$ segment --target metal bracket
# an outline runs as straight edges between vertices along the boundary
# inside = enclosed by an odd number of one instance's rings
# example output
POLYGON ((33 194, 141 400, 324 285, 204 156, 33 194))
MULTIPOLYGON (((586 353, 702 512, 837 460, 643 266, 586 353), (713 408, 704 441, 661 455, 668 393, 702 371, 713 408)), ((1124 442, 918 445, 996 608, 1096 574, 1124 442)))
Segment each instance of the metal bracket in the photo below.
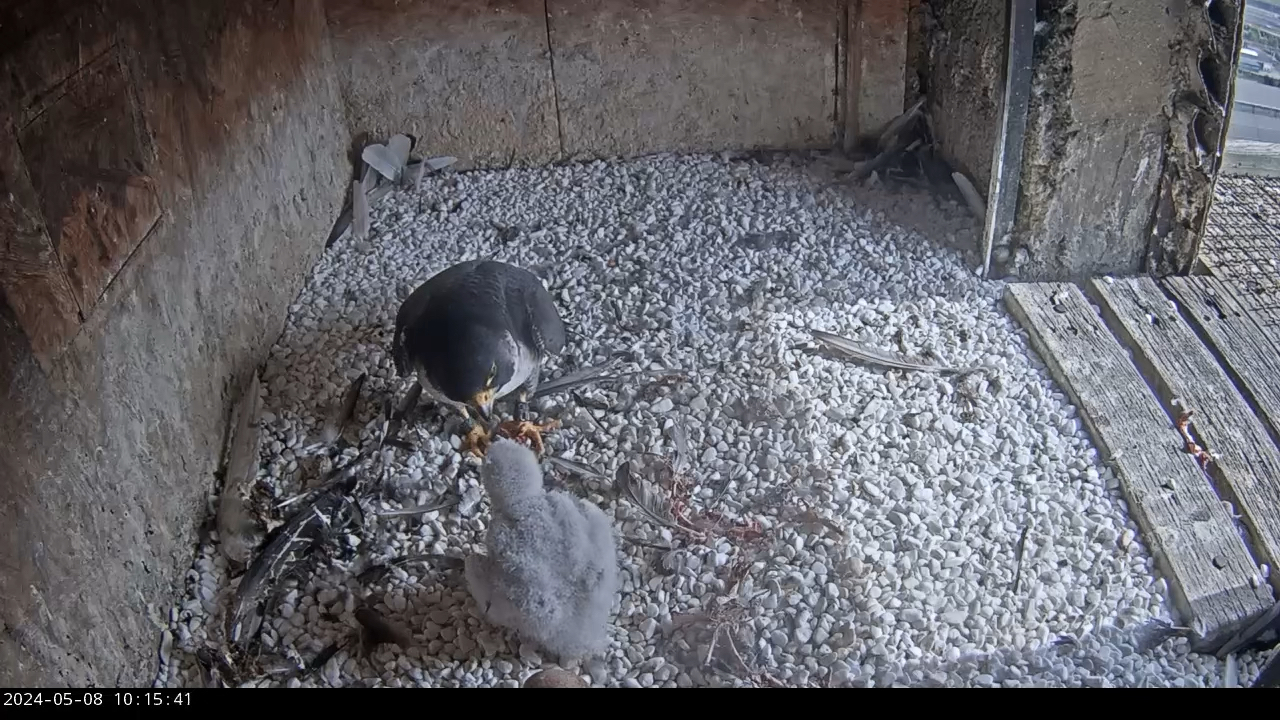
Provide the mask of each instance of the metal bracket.
POLYGON ((982 250, 983 257, 982 278, 989 277, 992 252, 997 241, 1011 234, 1016 221, 1017 204, 1033 72, 1033 58, 1036 18, 1036 0, 1009 0, 1005 82, 1000 131, 993 153, 982 250))

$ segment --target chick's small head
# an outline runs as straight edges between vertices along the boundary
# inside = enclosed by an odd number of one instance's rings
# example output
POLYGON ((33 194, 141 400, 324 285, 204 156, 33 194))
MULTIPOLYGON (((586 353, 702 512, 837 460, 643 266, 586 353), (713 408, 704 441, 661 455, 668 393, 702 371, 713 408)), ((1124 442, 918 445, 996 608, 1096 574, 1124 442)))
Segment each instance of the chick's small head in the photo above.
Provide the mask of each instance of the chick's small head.
POLYGON ((544 495, 543 473, 535 452, 522 444, 506 438, 495 438, 486 455, 481 470, 481 478, 494 506, 499 509, 508 508, 521 501, 544 495))

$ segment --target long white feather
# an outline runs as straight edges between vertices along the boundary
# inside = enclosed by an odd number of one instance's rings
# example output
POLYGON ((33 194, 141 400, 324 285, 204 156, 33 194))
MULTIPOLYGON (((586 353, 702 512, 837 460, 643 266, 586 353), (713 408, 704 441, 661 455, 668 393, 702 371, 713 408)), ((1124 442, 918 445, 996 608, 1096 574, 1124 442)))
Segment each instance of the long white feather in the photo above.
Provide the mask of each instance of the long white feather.
POLYGON ((954 373, 954 369, 948 367, 915 361, 898 355, 856 343, 840 336, 810 328, 810 331, 819 342, 861 362, 898 369, 942 373, 954 373))

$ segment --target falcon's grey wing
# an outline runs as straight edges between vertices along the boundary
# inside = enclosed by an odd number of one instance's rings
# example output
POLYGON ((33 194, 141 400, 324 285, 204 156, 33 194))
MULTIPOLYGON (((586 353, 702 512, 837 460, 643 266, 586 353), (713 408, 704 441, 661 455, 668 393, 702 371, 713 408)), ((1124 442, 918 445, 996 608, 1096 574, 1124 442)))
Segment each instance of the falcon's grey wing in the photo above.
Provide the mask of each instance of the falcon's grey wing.
POLYGON ((482 261, 474 260, 459 263, 444 270, 431 277, 412 292, 402 303, 397 313, 392 347, 394 363, 399 376, 405 376, 409 369, 404 337, 407 330, 418 324, 433 299, 455 290, 460 279, 470 273, 482 261))
POLYGON ((519 299, 516 304, 524 310, 524 316, 522 324, 528 333, 535 349, 539 355, 539 361, 548 357, 557 355, 563 350, 566 340, 565 327, 552 297, 539 278, 528 271, 524 271, 516 278, 513 284, 508 290, 509 296, 514 296, 519 299))

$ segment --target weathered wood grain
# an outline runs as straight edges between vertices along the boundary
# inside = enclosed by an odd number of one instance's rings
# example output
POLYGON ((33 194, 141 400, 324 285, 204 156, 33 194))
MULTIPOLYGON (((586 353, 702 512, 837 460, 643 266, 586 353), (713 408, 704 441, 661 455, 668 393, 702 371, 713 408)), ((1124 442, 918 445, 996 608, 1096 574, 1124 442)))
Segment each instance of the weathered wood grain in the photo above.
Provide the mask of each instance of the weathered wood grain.
POLYGON ((63 84, 88 64, 108 51, 114 41, 111 22, 106 19, 101 3, 76 0, 41 1, 30 5, 27 11, 5 17, 0 9, 0 46, 7 56, 5 72, 0 83, 15 115, 15 124, 22 128, 41 114, 65 92, 63 84))
POLYGON ((1168 582, 1175 604, 1195 634, 1195 647, 1211 651, 1271 606, 1271 589, 1257 579, 1257 568, 1226 509, 1193 459, 1182 451, 1182 440, 1120 345, 1075 285, 1062 283, 1009 284, 1005 298, 1010 311, 1029 333, 1033 346, 1076 404, 1100 452, 1110 457, 1136 522, 1168 582))
POLYGON ((1280 437, 1280 362, 1280 342, 1265 331, 1250 315, 1249 308, 1238 296, 1230 283, 1207 276, 1170 277, 1162 281, 1192 323, 1208 340, 1220 355, 1240 390, 1254 405, 1273 438, 1280 437))
POLYGON ((146 171, 153 165, 140 118, 132 105, 131 94, 118 60, 110 54, 99 58, 65 83, 65 91, 42 115, 20 131, 19 140, 40 202, 48 231, 81 308, 87 315, 130 255, 160 217, 161 209, 154 182, 146 171))
POLYGON ((48 364, 78 331, 81 324, 80 309, 41 219, 38 203, 8 117, 0 111, 0 286, 37 359, 47 371, 48 364))
MULTIPOLYGON (((1199 444, 1214 456, 1206 468, 1221 498, 1232 502, 1249 533, 1256 560, 1275 569, 1280 561, 1280 451, 1272 442, 1266 430, 1223 369, 1152 278, 1146 276, 1112 281, 1094 280, 1089 285, 1090 295, 1099 303, 1103 317, 1117 338, 1129 347, 1138 366, 1170 416, 1176 420, 1183 411, 1194 411, 1189 425, 1199 444)), ((1272 587, 1280 591, 1280 573, 1271 574, 1272 587)))

